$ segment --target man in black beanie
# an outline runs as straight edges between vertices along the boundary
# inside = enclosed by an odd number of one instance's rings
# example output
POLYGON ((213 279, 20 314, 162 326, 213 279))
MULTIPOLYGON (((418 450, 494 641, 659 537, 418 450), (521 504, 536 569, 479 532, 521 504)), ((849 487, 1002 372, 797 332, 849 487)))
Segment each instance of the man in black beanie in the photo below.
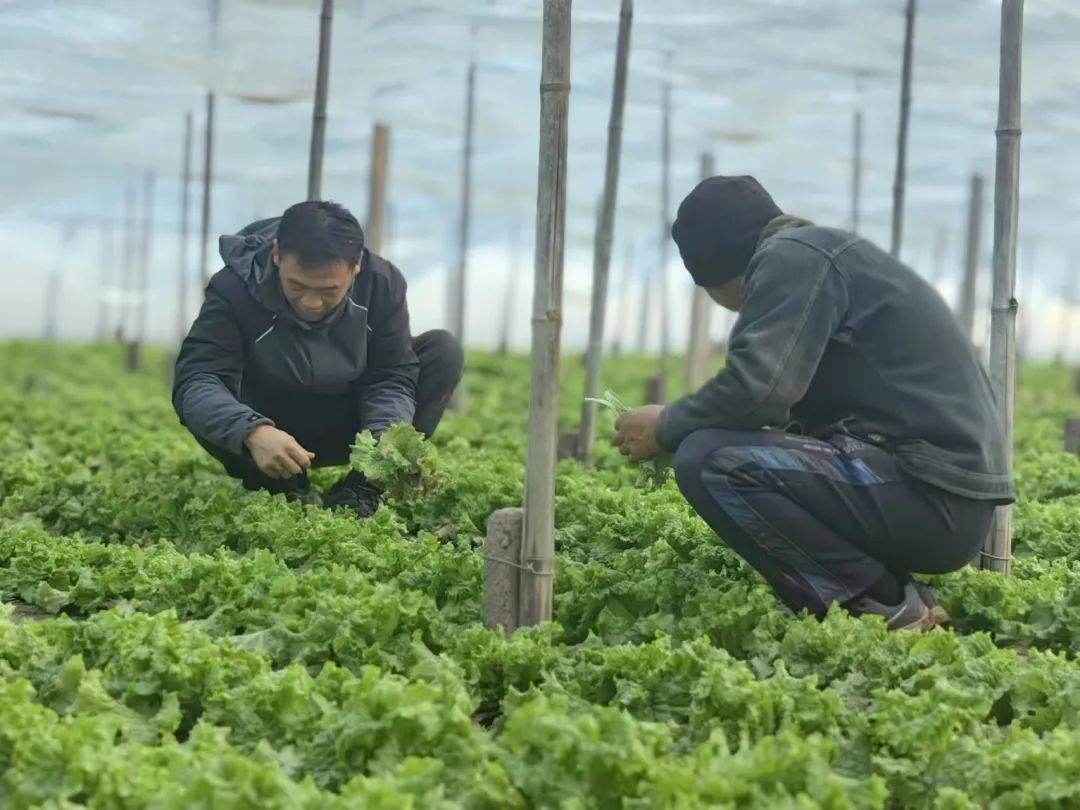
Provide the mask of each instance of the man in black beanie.
POLYGON ((834 601, 856 614, 882 614, 891 628, 928 628, 949 619, 928 586, 912 581, 911 573, 942 573, 958 569, 980 552, 996 506, 1015 500, 1004 458, 1004 432, 988 379, 973 346, 935 290, 908 267, 859 236, 783 214, 765 190, 751 177, 712 177, 700 183, 680 205, 672 232, 687 270, 719 305, 740 313, 731 333, 726 367, 699 390, 666 407, 646 405, 621 417, 614 442, 625 455, 644 460, 665 449, 675 453, 675 476, 681 491, 720 537, 765 577, 789 608, 823 615, 834 601))

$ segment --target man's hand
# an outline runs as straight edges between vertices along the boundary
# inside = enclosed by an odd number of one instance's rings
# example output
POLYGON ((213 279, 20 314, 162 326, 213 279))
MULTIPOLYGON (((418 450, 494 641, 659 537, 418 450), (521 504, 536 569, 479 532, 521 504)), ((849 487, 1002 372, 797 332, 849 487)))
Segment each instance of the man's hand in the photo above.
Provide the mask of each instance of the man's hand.
POLYGON ((309 468, 315 457, 313 453, 308 452, 289 434, 270 425, 260 425, 253 430, 244 441, 249 450, 257 467, 265 474, 273 478, 290 478, 309 468))
POLYGON ((621 453, 636 461, 651 459, 660 453, 662 449, 657 442, 655 433, 663 407, 659 405, 647 405, 630 411, 619 417, 616 422, 616 432, 611 442, 621 453))

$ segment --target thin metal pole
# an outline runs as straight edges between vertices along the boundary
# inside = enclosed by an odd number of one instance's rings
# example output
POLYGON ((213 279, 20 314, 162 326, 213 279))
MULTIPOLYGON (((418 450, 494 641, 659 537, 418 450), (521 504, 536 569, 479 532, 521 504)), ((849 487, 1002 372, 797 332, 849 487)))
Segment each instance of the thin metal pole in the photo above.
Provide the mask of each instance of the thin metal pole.
POLYGON ((570 84, 570 0, 544 0, 541 90, 540 136, 532 332, 529 423, 525 486, 525 523, 521 562, 519 626, 531 626, 552 618, 554 566, 554 476, 556 459, 558 384, 562 306, 568 107, 570 84))
POLYGON ((598 394, 603 349, 604 329, 606 311, 621 149, 623 113, 625 104, 628 60, 633 9, 633 0, 621 0, 617 40, 611 108, 609 116, 604 185, 595 233, 592 294, 588 343, 585 360, 586 370, 585 397, 583 402, 577 447, 578 458, 588 467, 593 463, 596 413, 597 403, 592 401, 598 394))
MULTIPOLYGON (((658 370, 661 398, 665 397, 668 372, 670 345, 670 321, 667 270, 668 247, 670 239, 671 224, 670 211, 670 174, 671 152, 670 136, 671 122, 671 84, 669 79, 665 79, 662 90, 662 113, 661 158, 662 171, 661 186, 661 223, 659 247, 659 263, 657 268, 659 289, 658 303, 660 308, 660 356, 658 370)), ((670 75, 671 51, 665 53, 665 74, 670 75)))
POLYGON ((852 175, 851 198, 851 214, 850 229, 853 233, 857 233, 859 228, 863 154, 863 113, 860 108, 854 112, 853 131, 852 175))
POLYGON ((964 273, 957 306, 958 318, 965 334, 974 341, 974 325, 976 306, 977 278, 980 256, 983 197, 983 177, 979 174, 973 174, 970 183, 970 194, 968 210, 967 235, 965 254, 964 273))
POLYGON ((108 338, 111 305, 108 299, 115 274, 114 225, 107 219, 102 219, 100 225, 101 247, 101 266, 99 270, 99 303, 97 315, 96 336, 99 341, 104 341, 108 338))
POLYGON ((905 17, 905 32, 901 86, 900 109, 897 143, 897 155, 893 193, 893 201, 891 243, 890 253, 894 256, 899 256, 902 242, 906 172, 906 156, 911 94, 912 57, 916 0, 908 0, 905 17))
POLYGON ((333 8, 333 0, 322 0, 316 82, 310 150, 307 195, 308 200, 317 200, 321 198, 321 191, 325 132, 327 115, 326 110, 328 86, 333 8))
MULTIPOLYGON (((715 305, 704 288, 694 285, 692 296, 689 335, 685 373, 687 390, 692 391, 700 387, 709 376, 711 317, 715 305)), ((703 180, 715 174, 713 154, 703 151, 700 161, 700 173, 703 180)))
POLYGON ((373 130, 371 154, 367 227, 365 231, 365 240, 368 248, 377 254, 381 254, 386 230, 386 208, 390 137, 390 129, 386 124, 376 123, 373 130))
MULTIPOLYGON (((1016 324, 1017 302, 1014 297, 1015 289, 1019 193, 1021 117, 1021 83, 1023 0, 1003 0, 1001 18, 999 98, 994 204, 993 293, 990 336, 990 372, 991 382, 1003 421, 1006 468, 1011 471, 1012 464, 1016 374, 1016 324)), ((996 509, 993 529, 984 548, 981 567, 1009 575, 1012 547, 1012 508, 1006 504, 996 509)))
POLYGON ((211 202, 211 190, 213 179, 213 145, 214 111, 215 96, 213 92, 208 92, 206 99, 206 112, 201 221, 200 262, 200 278, 204 287, 209 283, 208 254, 211 202))
POLYGON ((190 198, 189 194, 193 145, 193 115, 189 111, 185 116, 185 120, 180 188, 180 225, 178 237, 178 288, 177 311, 177 344, 181 343, 185 336, 189 325, 188 314, 189 270, 188 262, 190 206, 190 198))
POLYGON ((505 290, 499 345, 499 353, 505 355, 509 350, 514 306, 516 301, 521 271, 521 232, 519 224, 515 223, 511 230, 509 245, 509 256, 507 284, 505 290))
POLYGON ((145 342, 148 304, 148 290, 149 268, 151 260, 154 222, 153 218, 156 172, 152 169, 145 169, 143 177, 143 199, 142 232, 139 245, 137 315, 133 338, 139 342, 145 342))

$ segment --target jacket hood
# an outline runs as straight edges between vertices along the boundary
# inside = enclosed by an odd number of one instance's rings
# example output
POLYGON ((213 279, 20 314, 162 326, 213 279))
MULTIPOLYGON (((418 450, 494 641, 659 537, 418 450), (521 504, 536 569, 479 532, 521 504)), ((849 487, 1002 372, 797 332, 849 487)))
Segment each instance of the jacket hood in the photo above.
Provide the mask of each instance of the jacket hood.
POLYGON ((250 287, 260 285, 273 275, 274 265, 271 257, 273 240, 276 236, 280 216, 251 223, 235 235, 222 235, 219 239, 219 251, 225 266, 241 277, 250 287))

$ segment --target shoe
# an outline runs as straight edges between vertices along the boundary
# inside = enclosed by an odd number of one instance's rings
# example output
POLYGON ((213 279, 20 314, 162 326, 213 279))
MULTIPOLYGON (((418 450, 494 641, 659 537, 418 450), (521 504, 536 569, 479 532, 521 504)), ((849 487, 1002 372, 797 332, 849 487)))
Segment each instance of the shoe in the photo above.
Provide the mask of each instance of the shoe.
POLYGON ((346 476, 331 487, 322 500, 324 508, 332 509, 341 508, 350 510, 360 518, 367 518, 374 514, 380 506, 381 500, 381 491, 365 479, 365 475, 356 470, 352 470, 346 476))
POLYGON ((912 629, 927 630, 933 628, 930 609, 922 598, 914 583, 909 582, 905 587, 903 601, 898 605, 888 606, 867 597, 858 598, 848 606, 848 610, 854 615, 874 614, 884 617, 890 630, 905 630, 912 629))
POLYGON ((305 506, 315 507, 319 507, 323 506, 323 501, 320 495, 309 487, 304 489, 290 490, 284 493, 286 501, 291 502, 298 502, 305 506))
POLYGON ((928 607, 933 626, 942 626, 951 623, 951 617, 941 604, 936 594, 929 585, 915 581, 912 583, 925 605, 928 607))

